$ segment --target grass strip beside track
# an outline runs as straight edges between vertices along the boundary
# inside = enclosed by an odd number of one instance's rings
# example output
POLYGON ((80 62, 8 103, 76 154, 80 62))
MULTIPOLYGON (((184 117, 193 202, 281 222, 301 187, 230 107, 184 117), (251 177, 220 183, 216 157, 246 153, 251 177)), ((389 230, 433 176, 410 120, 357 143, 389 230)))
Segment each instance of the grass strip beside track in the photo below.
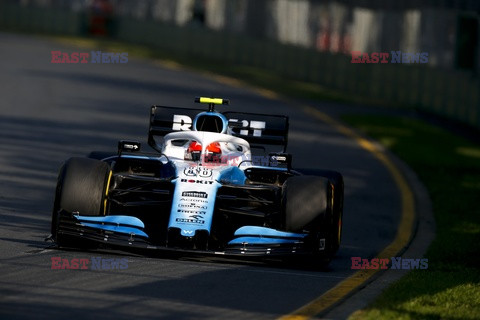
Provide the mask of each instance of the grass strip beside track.
MULTIPOLYGON (((401 219, 395 239, 376 256, 380 259, 390 258, 399 254, 408 244, 412 237, 415 214, 415 205, 413 195, 407 182, 399 170, 383 151, 371 142, 365 139, 349 128, 343 125, 334 119, 312 107, 305 106, 304 112, 332 126, 338 131, 356 141, 361 147, 370 152, 385 166, 392 176, 400 192, 402 206, 401 211, 401 219)), ((357 290, 367 284, 376 275, 382 271, 381 269, 369 269, 358 271, 344 280, 328 291, 311 302, 288 315, 281 317, 280 320, 302 320, 309 319, 319 314, 324 313, 357 290)))
POLYGON ((351 316, 350 320, 377 319, 480 319, 480 212, 478 204, 478 196, 480 192, 480 146, 440 128, 417 119, 382 116, 344 116, 343 120, 359 129, 393 151, 413 169, 427 188, 431 197, 436 222, 437 234, 426 255, 428 262, 428 270, 414 270, 383 292, 381 296, 364 310, 358 311, 351 316))

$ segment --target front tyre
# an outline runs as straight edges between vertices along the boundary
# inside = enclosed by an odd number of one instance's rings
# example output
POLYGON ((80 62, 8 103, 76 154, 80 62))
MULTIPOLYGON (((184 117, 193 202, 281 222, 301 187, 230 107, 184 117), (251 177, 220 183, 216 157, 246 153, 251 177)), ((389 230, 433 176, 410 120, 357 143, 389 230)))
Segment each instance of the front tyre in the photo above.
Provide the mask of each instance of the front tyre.
POLYGON ((51 231, 53 237, 59 246, 70 246, 71 242, 68 236, 63 234, 58 228, 60 211, 64 210, 70 213, 77 212, 81 215, 92 216, 100 216, 105 214, 106 206, 106 198, 111 171, 108 164, 98 160, 86 158, 69 158, 61 168, 58 177, 52 217, 51 231))
POLYGON ((332 185, 331 198, 331 210, 332 214, 331 227, 331 232, 329 233, 328 246, 329 246, 328 250, 333 253, 332 255, 337 252, 340 246, 342 234, 342 227, 344 195, 344 185, 343 176, 339 172, 333 171, 319 171, 319 174, 323 177, 328 179, 332 185))
POLYGON ((285 181, 282 192, 282 199, 285 215, 285 230, 292 232, 302 232, 306 226, 320 217, 325 216, 328 208, 328 191, 329 185, 328 180, 321 177, 309 176, 293 176, 285 181))
POLYGON ((283 187, 283 198, 285 231, 294 232, 308 232, 310 241, 309 246, 313 251, 313 256, 310 260, 313 264, 324 265, 330 261, 338 249, 340 243, 342 223, 343 189, 343 181, 337 177, 331 177, 309 176, 295 176, 286 180, 283 187))

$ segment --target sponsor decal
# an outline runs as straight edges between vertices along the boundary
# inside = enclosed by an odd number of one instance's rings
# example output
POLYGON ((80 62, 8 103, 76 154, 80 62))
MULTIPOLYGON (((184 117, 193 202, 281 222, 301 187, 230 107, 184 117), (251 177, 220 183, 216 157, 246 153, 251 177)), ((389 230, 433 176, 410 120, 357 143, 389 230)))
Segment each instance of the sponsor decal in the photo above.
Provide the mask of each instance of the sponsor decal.
MULTIPOLYGON (((194 191, 186 191, 182 192, 182 197, 186 197, 201 198, 205 199, 209 196, 208 195, 206 192, 194 191)), ((195 201, 193 200, 187 200, 190 201, 195 201)))
POLYGON ((204 178, 208 178, 212 176, 213 171, 211 169, 200 167, 192 167, 188 168, 185 168, 184 170, 184 174, 187 176, 192 176, 204 178))
POLYGON ((180 204, 179 203, 178 208, 186 208, 197 209, 206 210, 207 208, 207 206, 201 206, 194 203, 190 203, 192 204, 180 204))
POLYGON ((285 156, 275 156, 275 155, 271 157, 271 159, 276 161, 283 162, 287 161, 287 157, 285 156))
POLYGON ((112 52, 92 51, 90 53, 86 52, 76 52, 70 53, 59 51, 51 51, 51 63, 67 63, 69 64, 86 63, 109 64, 128 63, 128 52, 116 53, 112 52))
POLYGON ((244 120, 232 119, 227 120, 230 122, 242 123, 242 127, 240 131, 239 130, 240 135, 244 135, 247 136, 249 135, 249 131, 252 131, 252 135, 256 137, 260 137, 262 136, 262 132, 266 127, 266 123, 262 121, 250 121, 244 120))
POLYGON ((189 176, 197 176, 196 171, 196 169, 192 168, 185 168, 184 171, 184 175, 189 176))
POLYGON ((206 211, 200 211, 190 210, 186 210, 178 209, 177 211, 178 213, 193 214, 206 214, 206 211))
POLYGON ((176 222, 181 223, 186 223, 199 224, 203 224, 206 222, 203 220, 194 219, 184 218, 176 218, 176 222))
MULTIPOLYGON (((250 135, 257 137, 261 137, 263 131, 266 127, 266 122, 262 121, 253 121, 234 119, 228 119, 229 122, 241 123, 241 127, 239 133, 241 135, 247 136, 250 135)), ((172 131, 190 131, 193 121, 189 116, 185 115, 173 115, 173 120, 172 131)))
POLYGON ((118 142, 118 152, 125 151, 135 152, 139 151, 141 147, 141 143, 134 141, 130 141, 122 140, 118 142))
MULTIPOLYGON (((270 162, 270 158, 266 156, 252 156, 252 163, 253 165, 262 166, 269 166, 270 162)), ((271 166, 276 166, 277 164, 277 162, 276 162, 271 166)))
POLYGON ((396 63, 409 64, 416 63, 423 64, 428 63, 428 52, 423 52, 411 53, 399 51, 383 52, 363 53, 360 51, 351 51, 351 63, 365 63, 369 64, 386 63, 396 63))
POLYGON ((428 269, 428 259, 425 258, 421 259, 414 259, 397 257, 393 257, 390 259, 386 258, 382 259, 377 258, 369 259, 363 259, 360 257, 351 257, 352 264, 351 269, 357 270, 362 269, 394 269, 401 270, 424 269, 428 269))
POLYGON ((199 184, 212 185, 214 181, 198 180, 192 179, 188 179, 182 178, 181 181, 182 182, 194 183, 199 184))
POLYGON ((198 170, 198 174, 200 177, 207 178, 211 177, 213 173, 213 170, 205 168, 199 168, 198 170))
POLYGON ((128 268, 128 258, 104 258, 100 257, 82 258, 75 258, 67 259, 59 257, 51 257, 51 269, 54 270, 68 269, 81 270, 123 270, 128 268))
POLYGON ((192 199, 182 198, 181 197, 180 202, 184 202, 201 203, 208 203, 208 201, 207 200, 197 199, 192 199))
POLYGON ((172 130, 177 131, 189 131, 191 130, 192 120, 189 116, 183 115, 174 115, 173 118, 173 123, 172 130))

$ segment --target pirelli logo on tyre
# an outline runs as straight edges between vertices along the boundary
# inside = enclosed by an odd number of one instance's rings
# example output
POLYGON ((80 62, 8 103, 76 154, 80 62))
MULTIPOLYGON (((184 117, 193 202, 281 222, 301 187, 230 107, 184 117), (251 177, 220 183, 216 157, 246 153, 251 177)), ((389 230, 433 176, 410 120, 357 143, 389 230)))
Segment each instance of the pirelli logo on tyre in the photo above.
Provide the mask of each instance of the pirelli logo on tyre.
POLYGON ((209 196, 208 195, 206 192, 192 191, 186 191, 182 192, 182 197, 188 197, 201 198, 205 199, 209 196))

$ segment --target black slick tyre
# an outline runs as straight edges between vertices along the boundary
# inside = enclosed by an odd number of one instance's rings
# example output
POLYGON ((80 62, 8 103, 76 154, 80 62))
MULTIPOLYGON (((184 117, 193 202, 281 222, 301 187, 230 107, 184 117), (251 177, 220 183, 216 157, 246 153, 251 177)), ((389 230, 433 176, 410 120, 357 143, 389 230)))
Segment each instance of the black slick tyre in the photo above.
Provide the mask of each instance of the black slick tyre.
POLYGON ((86 158, 69 158, 61 168, 58 177, 52 217, 51 233, 59 246, 71 246, 70 238, 60 232, 58 226, 60 220, 59 216, 62 209, 69 213, 76 213, 87 216, 100 216, 105 214, 105 201, 110 175, 110 168, 108 164, 98 160, 86 158))
POLYGON ((321 177, 311 176, 294 176, 286 180, 283 186, 282 195, 282 199, 284 210, 285 230, 292 232, 302 232, 305 227, 315 219, 326 214, 328 203, 328 180, 321 177))
POLYGON ((336 253, 340 246, 342 234, 343 213, 344 193, 344 185, 343 176, 339 172, 333 171, 322 171, 321 175, 329 180, 332 185, 331 198, 332 203, 330 204, 332 216, 331 220, 331 224, 329 236, 327 243, 328 251, 330 251, 332 255, 336 253))
POLYGON ((343 197, 343 178, 339 173, 331 171, 321 176, 295 176, 287 179, 283 187, 283 194, 282 199, 284 207, 285 223, 285 230, 292 232, 302 232, 307 230, 311 235, 313 255, 306 261, 316 267, 324 267, 333 257, 338 250, 340 244, 342 227, 343 197))

